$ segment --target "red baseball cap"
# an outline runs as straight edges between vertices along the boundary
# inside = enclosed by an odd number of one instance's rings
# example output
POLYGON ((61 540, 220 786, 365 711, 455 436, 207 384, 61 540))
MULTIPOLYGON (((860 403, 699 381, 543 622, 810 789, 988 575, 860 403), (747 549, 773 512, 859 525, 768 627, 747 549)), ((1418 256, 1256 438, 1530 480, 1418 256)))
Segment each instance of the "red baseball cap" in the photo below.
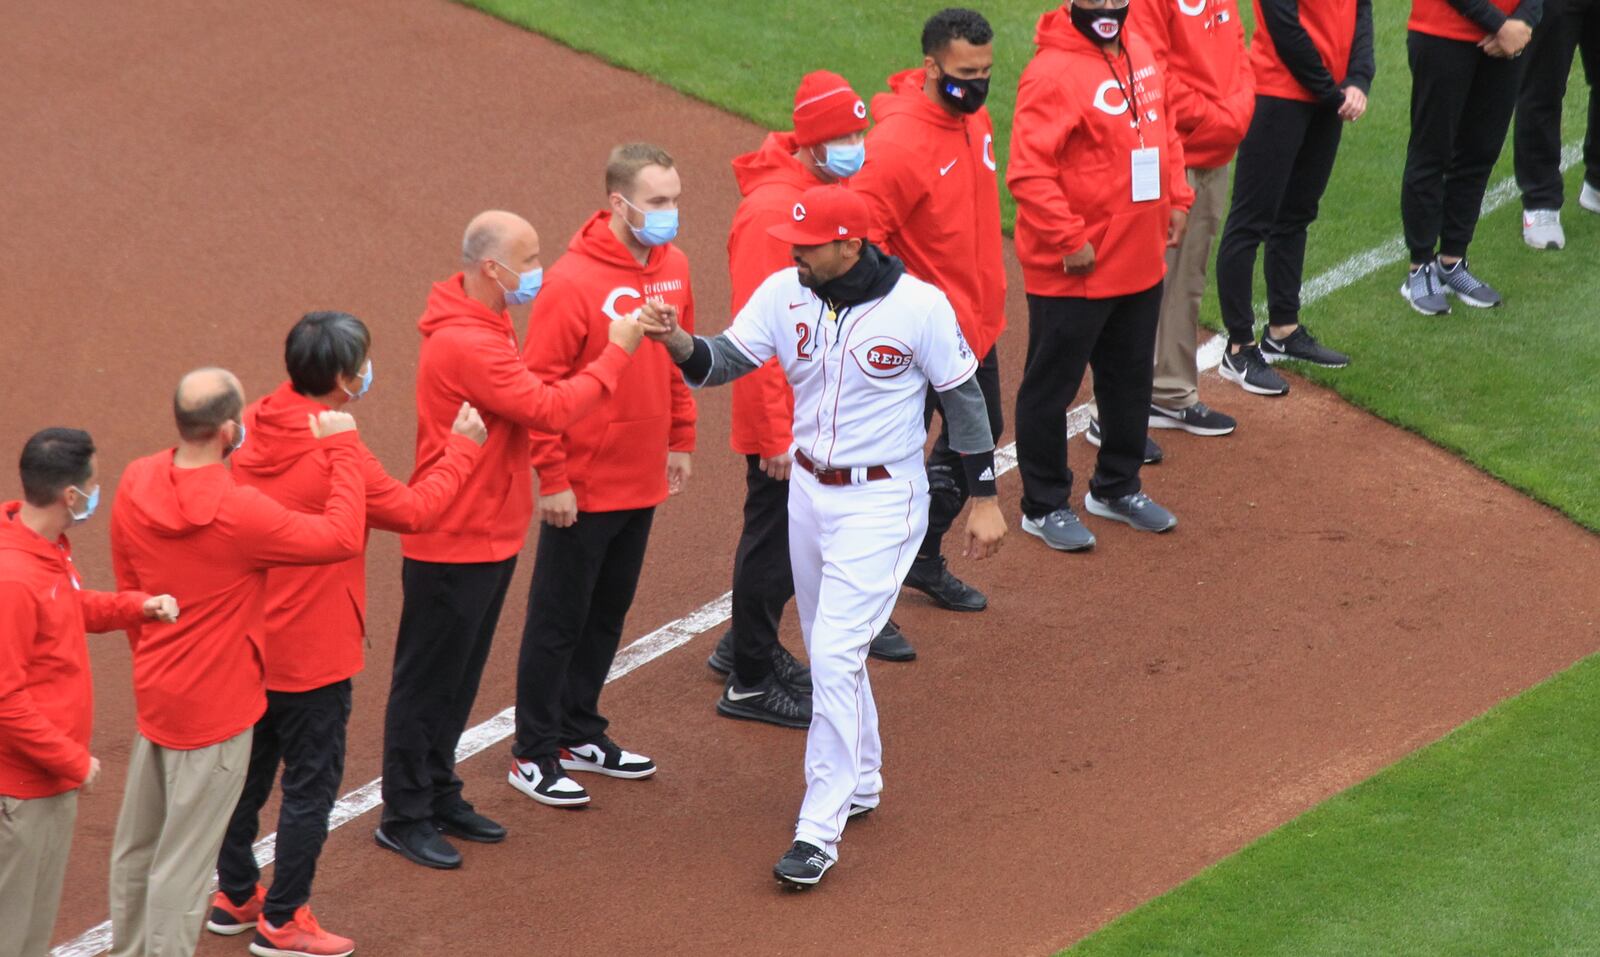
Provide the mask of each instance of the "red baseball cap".
POLYGON ((856 239, 867 240, 871 221, 870 209, 860 194, 840 185, 817 185, 805 191, 792 208, 790 220, 768 228, 768 234, 777 240, 796 246, 816 246, 839 240, 856 239))

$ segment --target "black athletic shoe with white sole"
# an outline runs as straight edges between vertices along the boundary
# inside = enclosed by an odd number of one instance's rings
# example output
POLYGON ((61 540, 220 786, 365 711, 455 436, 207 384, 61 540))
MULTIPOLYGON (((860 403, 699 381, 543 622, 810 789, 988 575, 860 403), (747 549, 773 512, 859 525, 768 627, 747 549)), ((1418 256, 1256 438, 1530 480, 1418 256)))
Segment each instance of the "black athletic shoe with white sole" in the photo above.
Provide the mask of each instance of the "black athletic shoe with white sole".
POLYGON ((790 728, 805 729, 811 724, 812 706, 809 695, 803 695, 781 680, 774 674, 770 674, 752 688, 741 687, 737 677, 730 676, 716 706, 717 712, 726 717, 757 721, 790 728))
POLYGON ((987 605, 987 598, 982 592, 957 578, 949 569, 945 557, 940 555, 929 558, 919 558, 914 561, 903 584, 926 595, 942 608, 954 611, 974 612, 984 610, 987 605))
POLYGON ((1192 434, 1203 436, 1216 436, 1227 435, 1236 429, 1237 423, 1233 417, 1211 409, 1204 403, 1198 401, 1184 409, 1167 409, 1152 402, 1148 417, 1148 427, 1154 429, 1179 429, 1192 434))
POLYGON ((876 809, 876 805, 865 805, 856 803, 852 803, 848 812, 847 818, 852 819, 869 815, 876 809))
MULTIPOLYGON (((1158 464, 1164 459, 1164 453, 1155 441, 1146 436, 1143 463, 1149 465, 1158 464)), ((1098 420, 1092 418, 1085 434, 1086 439, 1092 446, 1101 447, 1102 443, 1102 434, 1098 420)))
POLYGON ((1279 396, 1289 393, 1289 384, 1266 361, 1258 347, 1253 343, 1240 349, 1237 353, 1225 352, 1218 370, 1222 378, 1237 384, 1246 391, 1256 395, 1279 396))
POLYGON ((1502 297, 1497 291, 1472 273, 1467 259, 1463 258, 1452 265, 1448 266, 1436 260, 1434 267, 1435 274, 1444 292, 1455 297, 1465 304, 1477 308, 1493 308, 1502 305, 1502 297))
POLYGON ((1270 328, 1262 334, 1259 347, 1263 357, 1269 363, 1288 360, 1302 361, 1330 368, 1342 368, 1349 364, 1349 356, 1322 345, 1314 337, 1303 323, 1286 337, 1279 339, 1272 336, 1270 328))
POLYGON ((538 802, 555 807, 579 807, 589 803, 590 795, 583 787, 563 772, 556 758, 546 757, 535 761, 523 761, 514 758, 512 767, 508 775, 508 782, 516 789, 538 802))
POLYGON ((773 874, 780 884, 791 890, 805 890, 819 883, 822 877, 834 862, 821 848, 804 841, 796 841, 774 867, 773 874))
POLYGON ((908 662, 916 659, 917 654, 914 648, 895 622, 891 618, 869 644, 869 656, 875 659, 892 662, 908 662))
POLYGON ((590 772, 623 779, 641 779, 653 775, 658 768, 649 757, 625 750, 605 735, 591 741, 567 746, 560 749, 560 765, 564 770, 590 772))

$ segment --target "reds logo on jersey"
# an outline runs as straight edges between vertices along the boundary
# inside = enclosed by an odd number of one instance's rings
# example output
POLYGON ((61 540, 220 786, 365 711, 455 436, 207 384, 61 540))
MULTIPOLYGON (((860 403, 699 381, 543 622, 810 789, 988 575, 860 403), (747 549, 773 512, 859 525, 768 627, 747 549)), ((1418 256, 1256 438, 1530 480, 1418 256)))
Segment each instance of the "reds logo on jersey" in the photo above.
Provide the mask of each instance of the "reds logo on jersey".
POLYGON ((616 287, 608 294, 602 306, 602 312, 613 321, 620 321, 643 305, 643 296, 639 291, 631 287, 616 287))
POLYGON ((1207 5, 1207 0, 1194 0, 1194 2, 1186 2, 1186 0, 1177 0, 1177 6, 1180 12, 1187 16, 1195 17, 1200 16, 1205 12, 1207 5))
POLYGON ((1129 103, 1123 96, 1121 86, 1116 79, 1107 79, 1100 84, 1096 91, 1093 101, 1095 107, 1108 115, 1117 116, 1124 114, 1129 110, 1129 103), (1111 102, 1114 94, 1115 103, 1111 102))
POLYGON ((985 134, 983 141, 983 161, 985 166, 991 171, 997 171, 997 165, 993 147, 993 139, 992 134, 985 134))
POLYGON ((877 336, 854 348, 851 353, 858 366, 868 377, 879 379, 888 379, 902 375, 914 365, 912 348, 903 342, 887 336, 877 336))

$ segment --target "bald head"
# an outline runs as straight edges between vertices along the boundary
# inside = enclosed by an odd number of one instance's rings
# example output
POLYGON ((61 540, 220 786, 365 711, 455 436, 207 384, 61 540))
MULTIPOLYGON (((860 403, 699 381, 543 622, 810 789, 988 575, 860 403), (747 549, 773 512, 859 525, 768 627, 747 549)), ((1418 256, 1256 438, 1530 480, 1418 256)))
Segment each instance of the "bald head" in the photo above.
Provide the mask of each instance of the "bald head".
POLYGON ((204 442, 214 438, 226 423, 238 420, 243 411, 244 401, 242 385, 235 375, 225 369, 208 367, 191 371, 181 379, 174 397, 174 413, 180 437, 189 442, 204 442))
POLYGON ((501 210, 489 210, 479 214, 471 220, 463 237, 462 250, 463 264, 469 268, 488 260, 498 260, 514 266, 513 260, 519 247, 529 245, 537 249, 537 235, 531 224, 519 215, 501 210))

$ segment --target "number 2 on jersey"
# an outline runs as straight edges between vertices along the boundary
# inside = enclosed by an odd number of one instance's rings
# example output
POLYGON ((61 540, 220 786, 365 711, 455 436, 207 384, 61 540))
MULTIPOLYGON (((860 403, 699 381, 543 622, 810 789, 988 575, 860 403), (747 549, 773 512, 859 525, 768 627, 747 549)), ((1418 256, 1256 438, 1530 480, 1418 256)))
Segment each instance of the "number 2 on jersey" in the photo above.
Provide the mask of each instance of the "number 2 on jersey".
POLYGON ((796 347, 798 359, 807 361, 811 360, 814 349, 814 342, 811 327, 805 322, 795 323, 795 329, 798 339, 796 347))

